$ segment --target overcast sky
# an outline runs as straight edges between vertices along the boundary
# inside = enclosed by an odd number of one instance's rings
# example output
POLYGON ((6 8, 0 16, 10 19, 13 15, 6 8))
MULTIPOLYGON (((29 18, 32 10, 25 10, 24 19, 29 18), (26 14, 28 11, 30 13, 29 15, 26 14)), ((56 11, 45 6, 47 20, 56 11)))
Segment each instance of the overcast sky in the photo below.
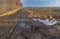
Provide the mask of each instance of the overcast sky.
POLYGON ((60 0, 21 0, 22 4, 23 2, 23 7, 60 7, 60 0))

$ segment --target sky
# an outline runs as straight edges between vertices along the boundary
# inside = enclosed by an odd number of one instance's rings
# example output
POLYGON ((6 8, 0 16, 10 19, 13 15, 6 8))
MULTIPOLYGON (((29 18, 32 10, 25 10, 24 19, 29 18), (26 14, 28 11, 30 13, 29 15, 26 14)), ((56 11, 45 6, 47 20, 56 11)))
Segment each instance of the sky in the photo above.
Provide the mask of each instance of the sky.
POLYGON ((60 7, 60 0, 21 0, 22 4, 23 2, 23 7, 60 7))

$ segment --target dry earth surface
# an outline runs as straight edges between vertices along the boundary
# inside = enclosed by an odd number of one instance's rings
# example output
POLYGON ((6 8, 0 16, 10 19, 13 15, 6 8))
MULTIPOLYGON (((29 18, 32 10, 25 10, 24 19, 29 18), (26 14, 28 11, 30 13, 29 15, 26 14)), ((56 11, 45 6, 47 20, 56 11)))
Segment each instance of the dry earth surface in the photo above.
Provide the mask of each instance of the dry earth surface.
MULTIPOLYGON (((58 24, 51 26, 44 25, 43 23, 39 23, 39 22, 32 21, 31 18, 33 18, 33 17, 30 18, 29 17, 29 13, 24 9, 19 10, 21 11, 16 12, 16 14, 8 16, 2 17, 0 19, 0 39, 60 39, 60 24, 58 24), (26 28, 28 26, 25 26, 25 28, 21 27, 19 24, 23 23, 21 22, 25 22, 26 24, 28 24, 30 28, 26 28), (25 21, 21 21, 22 18, 29 19, 30 19, 28 22, 27 20, 26 22, 25 21)), ((50 9, 52 10, 48 12, 52 12, 51 11, 53 12, 54 10, 54 14, 56 12, 57 13, 58 11, 58 14, 60 12, 58 8, 57 12, 56 9, 50 9)), ((42 13, 44 9, 43 9, 41 13, 42 13)), ((45 12, 47 12, 46 10, 45 12)), ((36 11, 36 10, 35 9, 35 11, 36 11)), ((45 14, 45 13, 44 12, 44 14, 45 14)), ((58 20, 58 19, 57 18, 57 20, 58 20)), ((59 15, 60 15, 60 14, 59 14, 59 15)))

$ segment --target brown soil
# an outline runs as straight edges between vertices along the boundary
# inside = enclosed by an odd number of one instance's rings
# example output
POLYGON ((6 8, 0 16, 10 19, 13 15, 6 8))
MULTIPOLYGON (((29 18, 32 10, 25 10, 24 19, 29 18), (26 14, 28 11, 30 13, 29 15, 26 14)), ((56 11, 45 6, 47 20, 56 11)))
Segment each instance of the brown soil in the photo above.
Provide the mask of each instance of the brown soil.
POLYGON ((0 18, 0 39, 60 39, 60 24, 58 24, 51 26, 44 25, 43 23, 35 22, 31 20, 30 20, 27 22, 26 23, 30 25, 30 28, 23 28, 20 26, 18 25, 21 23, 20 19, 25 18, 31 19, 27 17, 30 17, 27 15, 29 15, 27 11, 23 10, 20 10, 22 11, 18 11, 16 14, 9 16, 7 16, 0 18), (23 13, 23 11, 24 11, 24 12, 23 13))

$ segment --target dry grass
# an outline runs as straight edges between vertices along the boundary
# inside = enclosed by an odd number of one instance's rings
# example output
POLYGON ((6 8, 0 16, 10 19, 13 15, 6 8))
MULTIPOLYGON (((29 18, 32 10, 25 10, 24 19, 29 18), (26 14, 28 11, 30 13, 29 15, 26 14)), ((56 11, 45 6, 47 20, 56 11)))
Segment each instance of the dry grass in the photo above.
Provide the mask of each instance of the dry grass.
POLYGON ((48 18, 52 19, 53 17, 58 18, 60 17, 60 9, 58 8, 27 8, 26 10, 28 11, 31 17, 36 17, 45 19, 48 18))

